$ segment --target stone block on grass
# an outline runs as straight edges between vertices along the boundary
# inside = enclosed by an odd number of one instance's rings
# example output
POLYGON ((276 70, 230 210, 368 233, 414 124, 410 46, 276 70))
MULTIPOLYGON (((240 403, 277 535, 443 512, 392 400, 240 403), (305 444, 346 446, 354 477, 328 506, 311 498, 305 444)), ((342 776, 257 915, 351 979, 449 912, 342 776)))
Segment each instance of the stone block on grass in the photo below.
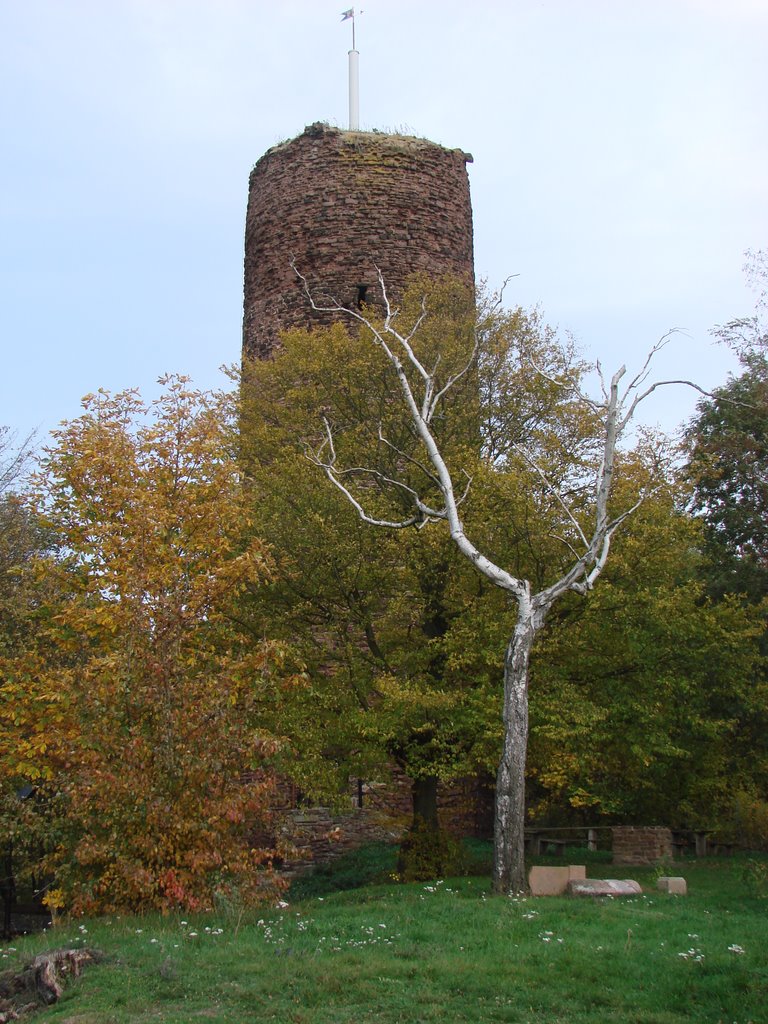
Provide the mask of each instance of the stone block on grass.
POLYGON ((567 891, 569 881, 574 880, 585 879, 586 875, 585 865, 571 865, 567 866, 533 866, 529 873, 529 887, 533 896, 561 895, 567 891))
POLYGON ((579 880, 575 879, 568 882, 567 889, 568 893, 573 896, 580 896, 627 897, 642 894, 641 886, 636 881, 628 879, 619 880, 615 879, 587 879, 579 880))
POLYGON ((663 876, 658 878, 657 885, 658 889, 671 895, 687 895, 687 884, 685 878, 678 876, 663 876))

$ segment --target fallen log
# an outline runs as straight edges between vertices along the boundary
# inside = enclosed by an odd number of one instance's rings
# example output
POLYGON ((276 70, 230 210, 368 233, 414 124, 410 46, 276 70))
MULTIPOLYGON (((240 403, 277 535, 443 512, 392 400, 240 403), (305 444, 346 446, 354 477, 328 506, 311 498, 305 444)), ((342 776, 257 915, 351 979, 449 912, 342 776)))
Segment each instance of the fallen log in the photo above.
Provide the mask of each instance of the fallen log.
POLYGON ((85 966, 99 962, 103 959, 103 954, 96 950, 88 949, 62 949, 40 954, 19 970, 4 972, 0 977, 0 1024, 4 1024, 21 1019, 42 1007, 52 1005, 62 996, 66 979, 78 977, 85 966))

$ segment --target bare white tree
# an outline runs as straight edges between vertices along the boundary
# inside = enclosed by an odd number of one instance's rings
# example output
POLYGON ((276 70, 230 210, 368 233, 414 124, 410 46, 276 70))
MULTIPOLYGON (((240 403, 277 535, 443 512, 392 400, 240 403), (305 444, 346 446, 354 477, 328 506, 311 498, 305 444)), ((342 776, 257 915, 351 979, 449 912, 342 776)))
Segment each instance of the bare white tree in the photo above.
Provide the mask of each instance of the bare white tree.
MULTIPOLYGON (((535 593, 529 580, 517 577, 485 555, 467 535, 460 510, 470 482, 455 480, 433 431, 433 423, 449 392, 477 364, 477 343, 464 367, 438 381, 437 367, 428 368, 417 354, 417 333, 428 313, 425 302, 413 328, 402 334, 396 326, 397 310, 392 308, 381 272, 378 280, 384 300, 384 315, 380 323, 361 310, 316 305, 303 276, 295 269, 315 310, 345 315, 355 321, 372 344, 381 349, 396 375, 400 397, 424 454, 419 462, 404 452, 397 452, 404 462, 422 469, 426 490, 422 493, 412 484, 365 467, 340 467, 332 427, 326 419, 322 445, 307 455, 352 504, 362 519, 373 526, 398 530, 444 520, 455 545, 474 566, 496 586, 509 593, 517 606, 516 622, 505 651, 503 710, 504 737, 496 784, 493 890, 500 893, 521 892, 526 886, 524 867, 525 774, 528 737, 528 677, 531 648, 555 601, 571 590, 583 595, 591 590, 606 565, 613 536, 625 520, 641 505, 649 492, 641 491, 634 502, 620 512, 609 512, 618 442, 625 433, 640 403, 656 390, 667 384, 683 384, 702 390, 689 381, 648 381, 652 357, 668 342, 668 334, 654 346, 639 373, 622 387, 626 372, 623 366, 606 382, 597 366, 601 394, 596 399, 580 392, 577 397, 591 410, 600 426, 600 455, 593 480, 588 522, 582 508, 576 513, 567 494, 552 483, 533 457, 526 460, 558 504, 569 527, 572 562, 557 580, 535 593), (362 473, 406 496, 414 514, 392 520, 368 514, 365 504, 365 489, 356 496, 350 482, 362 473), (423 499, 426 491, 440 494, 439 504, 423 499)), ((547 377, 546 371, 534 365, 533 371, 547 377)), ((380 442, 392 447, 380 431, 380 442)))

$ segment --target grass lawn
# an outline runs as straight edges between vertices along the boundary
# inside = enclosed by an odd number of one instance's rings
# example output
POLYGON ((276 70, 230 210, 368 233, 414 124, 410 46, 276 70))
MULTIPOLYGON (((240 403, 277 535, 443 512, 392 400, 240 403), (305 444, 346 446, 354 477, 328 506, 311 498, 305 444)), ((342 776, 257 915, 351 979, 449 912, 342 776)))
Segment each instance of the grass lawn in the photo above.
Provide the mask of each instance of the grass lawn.
POLYGON ((49 935, 21 939, 2 949, 2 969, 13 967, 41 950, 73 945, 99 948, 107 954, 107 963, 91 968, 69 987, 61 1001, 33 1019, 64 1024, 121 1024, 125 1022, 280 1022, 284 1024, 418 1024, 430 1022, 526 1022, 533 1024, 651 1024, 768 1022, 768 901, 758 898, 743 879, 745 859, 687 860, 673 868, 688 880, 688 897, 671 897, 656 891, 654 872, 593 863, 587 869, 591 877, 634 877, 645 887, 643 897, 603 901, 562 898, 517 899, 491 897, 487 877, 468 877, 404 886, 390 882, 318 895, 305 885, 286 906, 240 917, 235 910, 212 915, 98 919, 59 924, 49 935))

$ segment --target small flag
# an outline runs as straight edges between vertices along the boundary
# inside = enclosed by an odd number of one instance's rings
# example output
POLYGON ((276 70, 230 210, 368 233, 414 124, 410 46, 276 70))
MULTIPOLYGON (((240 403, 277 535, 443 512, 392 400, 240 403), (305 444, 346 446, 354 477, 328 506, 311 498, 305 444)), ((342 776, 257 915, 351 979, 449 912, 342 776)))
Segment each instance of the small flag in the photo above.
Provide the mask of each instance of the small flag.
POLYGON ((343 14, 341 16, 342 21, 350 18, 354 18, 354 8, 351 8, 341 13, 343 14))

